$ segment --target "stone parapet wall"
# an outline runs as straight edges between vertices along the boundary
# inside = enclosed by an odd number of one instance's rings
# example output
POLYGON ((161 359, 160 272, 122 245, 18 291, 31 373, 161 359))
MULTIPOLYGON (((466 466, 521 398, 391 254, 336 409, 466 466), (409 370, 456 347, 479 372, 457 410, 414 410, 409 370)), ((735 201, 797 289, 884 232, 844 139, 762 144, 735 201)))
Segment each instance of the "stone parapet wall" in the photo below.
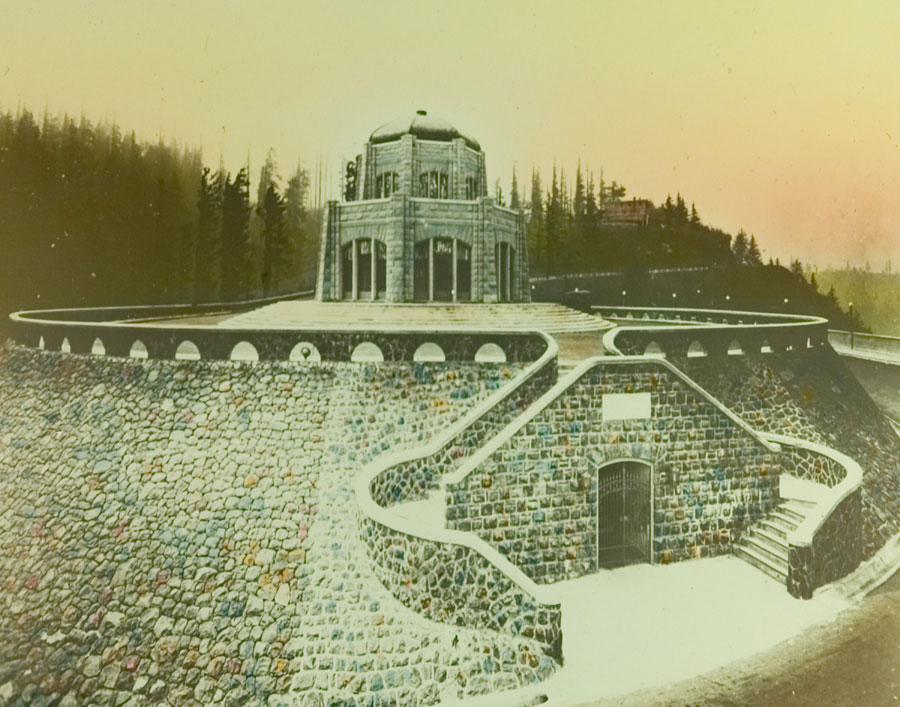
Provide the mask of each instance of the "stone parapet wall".
POLYGON ((900 518, 896 510, 900 504, 900 440, 885 417, 836 354, 828 347, 818 347, 798 357, 790 353, 731 356, 726 359, 689 359, 684 365, 684 371, 758 431, 785 435, 820 444, 839 451, 858 461, 865 469, 861 498, 865 511, 863 516, 866 556, 870 555, 889 538, 900 531, 900 518))
POLYGON ((832 488, 836 486, 846 478, 847 472, 844 466, 834 459, 813 451, 806 449, 791 447, 784 447, 781 454, 783 470, 796 477, 814 482, 832 488))
POLYGON ((777 505, 780 465, 776 454, 744 426, 703 395, 664 361, 594 359, 585 369, 562 381, 483 458, 465 468, 465 477, 447 487, 447 527, 474 533, 496 548, 535 581, 544 583, 579 576, 597 569, 597 465, 621 459, 640 459, 652 464, 653 519, 652 561, 667 562, 730 552, 732 542, 750 525, 777 505), (603 420, 602 400, 605 393, 650 393, 653 413, 647 419, 603 420))
POLYGON ((796 529, 787 535, 788 551, 787 589, 794 596, 809 599, 817 588, 843 577, 855 569, 863 559, 865 550, 864 513, 862 491, 863 470, 856 461, 837 451, 817 444, 770 434, 769 439, 781 445, 785 468, 795 475, 821 484, 829 489, 827 493, 821 494, 807 516, 796 529))
POLYGON ((811 545, 789 544, 787 588, 790 594, 800 598, 811 598, 815 589, 845 576, 857 568, 864 556, 863 523, 863 507, 860 490, 856 490, 841 501, 817 531, 811 545))
MULTIPOLYGON (((363 519, 364 539, 367 544, 375 573, 399 601, 429 619, 457 626, 507 633, 514 637, 533 639, 543 647, 543 652, 559 664, 562 660, 561 610, 559 604, 544 604, 518 585, 490 559, 473 548, 407 534, 371 519, 363 519)), ((527 661, 546 677, 556 668, 540 656, 530 656, 527 661)))
POLYGON ((592 308, 598 314, 616 321, 617 325, 604 336, 604 345, 612 354, 637 355, 659 351, 668 358, 680 362, 693 356, 723 357, 729 355, 756 354, 767 349, 776 352, 790 351, 796 354, 827 345, 827 320, 813 316, 668 308, 642 308, 597 306, 592 308))
POLYGON ((58 352, 65 338, 72 353, 90 353, 97 338, 103 345, 106 355, 128 357, 135 342, 142 342, 149 358, 174 359, 179 345, 186 340, 194 343, 203 359, 228 360, 237 343, 246 342, 253 346, 261 360, 288 361, 298 343, 311 344, 322 361, 349 361, 357 345, 368 342, 376 344, 386 361, 413 361, 417 349, 424 343, 436 343, 444 353, 446 360, 473 361, 480 347, 488 343, 498 344, 508 361, 532 361, 537 359, 547 346, 544 339, 539 333, 470 331, 459 329, 436 330, 354 329, 343 328, 310 330, 236 329, 212 326, 193 326, 164 323, 151 324, 119 322, 71 321, 59 317, 59 310, 46 313, 38 311, 11 314, 14 341, 21 345, 58 352))

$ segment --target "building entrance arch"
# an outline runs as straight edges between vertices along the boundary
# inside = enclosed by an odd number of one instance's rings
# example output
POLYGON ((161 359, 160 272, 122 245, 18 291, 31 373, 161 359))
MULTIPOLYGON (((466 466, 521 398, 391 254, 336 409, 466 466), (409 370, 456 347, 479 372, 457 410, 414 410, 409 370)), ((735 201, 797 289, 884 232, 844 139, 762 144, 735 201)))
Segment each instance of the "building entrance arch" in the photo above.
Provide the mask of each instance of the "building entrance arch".
POLYGON ((417 242, 414 247, 414 299, 418 301, 467 301, 471 299, 471 246, 460 240, 447 237, 436 237, 417 242))
POLYGON ((652 487, 650 464, 641 460, 626 459, 607 463, 597 469, 597 568, 611 568, 651 561, 652 487))
POLYGON ((343 246, 341 275, 343 299, 351 300, 367 300, 384 299, 386 294, 386 246, 384 242, 369 238, 358 238, 343 246))

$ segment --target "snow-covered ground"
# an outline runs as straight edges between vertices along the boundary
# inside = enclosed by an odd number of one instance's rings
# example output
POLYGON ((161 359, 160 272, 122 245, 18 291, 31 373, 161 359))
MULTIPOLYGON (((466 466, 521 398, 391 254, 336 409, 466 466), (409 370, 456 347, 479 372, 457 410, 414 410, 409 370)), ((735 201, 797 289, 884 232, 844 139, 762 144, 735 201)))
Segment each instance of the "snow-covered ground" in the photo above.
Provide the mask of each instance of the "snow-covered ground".
POLYGON ((791 598, 784 586, 737 558, 726 556, 690 561, 667 566, 638 565, 605 571, 553 586, 562 595, 564 668, 546 683, 504 695, 493 695, 465 701, 465 705, 525 705, 532 696, 546 694, 551 705, 573 705, 682 680, 772 647, 811 626, 831 620, 850 603, 830 591, 807 601, 791 598))

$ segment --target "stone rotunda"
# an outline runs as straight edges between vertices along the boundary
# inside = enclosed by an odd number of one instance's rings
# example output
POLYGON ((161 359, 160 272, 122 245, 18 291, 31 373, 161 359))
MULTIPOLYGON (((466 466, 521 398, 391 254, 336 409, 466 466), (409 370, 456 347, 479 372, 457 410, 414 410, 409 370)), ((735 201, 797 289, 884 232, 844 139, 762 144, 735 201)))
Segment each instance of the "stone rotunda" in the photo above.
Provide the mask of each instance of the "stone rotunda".
POLYGON ((520 302, 529 300, 526 242, 523 213, 498 205, 487 193, 484 154, 478 142, 445 121, 419 110, 410 118, 397 120, 379 127, 370 136, 361 154, 348 164, 343 202, 329 201, 324 219, 316 295, 319 301, 442 302, 520 302))

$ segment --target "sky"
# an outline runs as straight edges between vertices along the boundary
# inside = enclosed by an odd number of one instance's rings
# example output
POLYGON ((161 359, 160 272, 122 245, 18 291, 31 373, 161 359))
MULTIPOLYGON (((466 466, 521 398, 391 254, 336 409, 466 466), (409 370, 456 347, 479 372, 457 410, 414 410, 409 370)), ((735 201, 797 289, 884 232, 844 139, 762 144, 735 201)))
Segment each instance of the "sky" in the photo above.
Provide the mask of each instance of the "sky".
POLYGON ((376 126, 424 108, 477 138, 486 152, 489 183, 500 177, 506 192, 514 164, 522 184, 536 167, 547 181, 555 161, 573 178, 577 161, 627 186, 629 195, 660 202, 679 191, 696 204, 703 221, 735 234, 740 227, 757 236, 766 257, 797 258, 815 264, 900 265, 900 10, 895 2, 643 2, 490 0, 445 2, 363 1, 163 2, 159 0, 40 1, 0 0, 0 110, 82 114, 93 121, 111 121, 149 141, 159 136, 202 148, 206 162, 236 170, 249 160, 255 173, 271 146, 285 174, 301 160, 306 167, 327 166, 332 193, 337 195, 341 161, 353 158, 376 126))

